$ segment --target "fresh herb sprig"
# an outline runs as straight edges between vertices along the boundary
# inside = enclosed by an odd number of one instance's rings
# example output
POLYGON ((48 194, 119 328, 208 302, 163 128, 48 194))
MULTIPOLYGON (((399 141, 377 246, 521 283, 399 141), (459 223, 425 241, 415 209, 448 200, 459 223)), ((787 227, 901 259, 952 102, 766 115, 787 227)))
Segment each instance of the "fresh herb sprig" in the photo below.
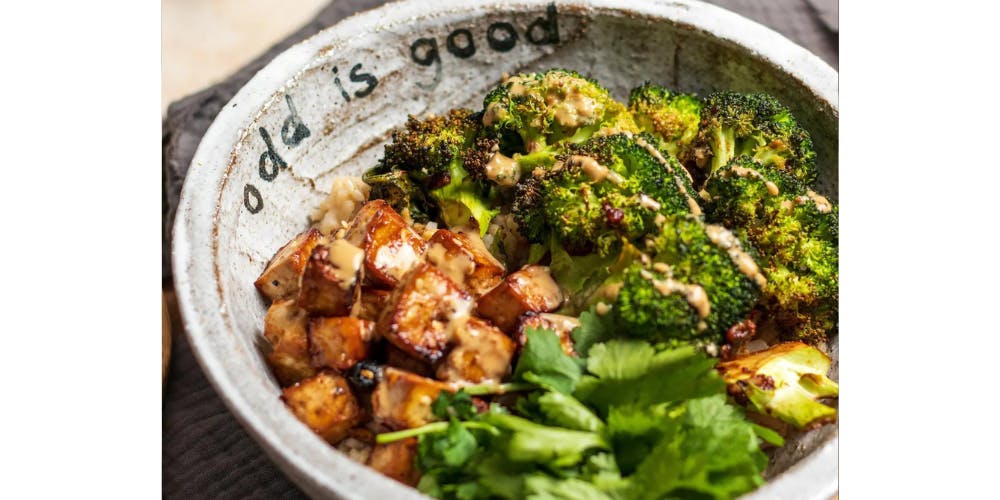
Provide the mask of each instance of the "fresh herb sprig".
POLYGON ((724 384, 714 369, 715 361, 694 347, 660 350, 643 341, 614 339, 600 316, 590 313, 581 316, 582 325, 573 336, 593 338, 586 361, 572 358, 563 352, 553 331, 528 330, 526 344, 512 378, 521 389, 530 385, 513 412, 493 403, 487 411, 477 412, 469 392, 443 393, 431 408, 441 421, 418 428, 378 436, 419 436, 417 464, 423 474, 418 489, 437 498, 513 498, 634 499, 671 497, 684 498, 731 498, 760 486, 767 460, 760 448, 761 441, 780 444, 781 436, 748 422, 740 410, 726 403, 724 384))

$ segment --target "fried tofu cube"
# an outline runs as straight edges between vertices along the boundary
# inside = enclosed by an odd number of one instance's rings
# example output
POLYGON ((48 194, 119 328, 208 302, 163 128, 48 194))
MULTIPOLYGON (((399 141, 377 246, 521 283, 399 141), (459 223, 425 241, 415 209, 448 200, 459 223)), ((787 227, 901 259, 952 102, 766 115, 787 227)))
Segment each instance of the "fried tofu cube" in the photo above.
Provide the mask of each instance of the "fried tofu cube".
POLYGON ((361 291, 360 299, 357 305, 357 318, 373 321, 377 321, 391 293, 391 291, 368 287, 363 287, 361 291))
POLYGON ((347 436, 352 428, 364 419, 364 413, 350 389, 348 382, 345 378, 330 371, 324 371, 283 390, 282 399, 297 418, 317 434, 331 444, 335 444, 347 436))
POLYGON ((385 365, 391 366, 423 376, 431 377, 435 374, 431 364, 421 359, 415 358, 390 343, 386 343, 385 349, 386 357, 385 365))
POLYGON ((559 308, 563 301, 563 293, 550 274, 547 266, 529 265, 509 275, 502 283, 478 299, 477 310, 478 314, 490 320, 505 332, 512 332, 516 325, 518 317, 527 312, 550 312, 559 308))
POLYGON ((459 287, 434 266, 424 263, 412 271, 392 294, 376 327, 377 333, 408 354, 432 364, 442 357, 451 343, 453 335, 453 321, 465 321, 475 304, 471 296, 459 287))
POLYGON ((364 250, 364 263, 367 277, 374 283, 394 288, 404 276, 420 262, 426 248, 426 241, 409 226, 405 220, 384 200, 373 200, 362 206, 346 232, 345 237, 348 241, 364 250))
POLYGON ((288 386, 315 374, 316 370, 310 365, 309 358, 307 331, 308 317, 306 311, 298 307, 293 300, 286 300, 278 299, 270 306, 265 316, 264 325, 264 335, 271 346, 271 351, 266 355, 266 359, 280 385, 288 386))
POLYGON ((343 239, 337 239, 326 245, 317 245, 311 255, 302 276, 301 285, 296 301, 303 308, 314 315, 334 317, 348 315, 360 292, 360 280, 363 251, 343 239))
POLYGON ((298 235, 276 252, 255 282, 257 289, 272 301, 280 299, 293 298, 298 293, 300 280, 309 259, 315 247, 323 241, 323 235, 314 227, 298 235))
POLYGON ((426 260, 434 265, 456 283, 463 287, 475 297, 483 295, 502 281, 506 273, 505 267, 488 251, 477 233, 455 232, 444 229, 438 229, 428 242, 426 260))
POLYGON ((318 317, 309 320, 308 340, 312 366, 319 368, 331 368, 341 372, 346 371, 368 356, 374 328, 374 322, 350 317, 338 317, 332 318, 318 317))
POLYGON ((575 329, 580 326, 580 321, 574 317, 550 313, 527 313, 519 318, 515 336, 520 347, 523 348, 527 340, 526 334, 526 330, 531 327, 550 330, 554 332, 558 336, 563 351, 570 356, 577 357, 571 333, 575 329))
POLYGON ((418 427, 436 420, 431 408, 432 403, 436 400, 441 391, 452 391, 451 385, 391 367, 385 367, 381 378, 371 396, 373 416, 376 421, 397 430, 418 427))
POLYGON ((367 461, 368 466, 378 471, 384 475, 409 486, 415 486, 419 480, 420 474, 415 465, 415 459, 417 452, 418 439, 414 437, 385 444, 376 444, 367 461))
POLYGON ((513 340, 486 320, 473 317, 456 330, 456 345, 441 362, 436 371, 437 378, 444 381, 477 383, 489 381, 499 382, 510 370, 510 364, 517 347, 513 340))

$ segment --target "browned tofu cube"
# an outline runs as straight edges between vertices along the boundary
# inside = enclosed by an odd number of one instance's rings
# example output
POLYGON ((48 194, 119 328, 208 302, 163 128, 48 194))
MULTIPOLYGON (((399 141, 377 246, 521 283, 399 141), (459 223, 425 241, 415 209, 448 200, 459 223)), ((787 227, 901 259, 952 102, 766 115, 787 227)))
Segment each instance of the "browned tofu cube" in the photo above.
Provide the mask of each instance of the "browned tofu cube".
POLYGON ((323 236, 317 229, 311 228, 297 236, 278 251, 269 262, 265 269, 255 282, 257 289, 272 301, 287 298, 293 298, 298 292, 300 279, 308 261, 315 247, 322 242, 323 236))
POLYGON ((516 329, 516 337, 519 346, 523 347, 527 341, 526 332, 527 328, 531 327, 550 330, 556 333, 559 338, 560 343, 563 350, 567 355, 574 356, 578 356, 574 348, 574 344, 571 333, 575 329, 580 326, 579 320, 574 317, 550 313, 528 313, 519 318, 518 325, 516 329))
POLYGON ((392 294, 377 325, 377 333, 389 340, 394 345, 414 357, 433 363, 443 356, 453 337, 453 321, 465 321, 471 311, 474 303, 472 297, 433 266, 425 263, 413 270, 392 294))
POLYGON ((306 311, 296 306, 294 301, 278 299, 270 306, 265 316, 264 325, 264 335, 270 344, 272 349, 265 357, 279 383, 283 386, 288 386, 315 374, 315 369, 310 365, 307 335, 307 325, 308 319, 306 311))
POLYGON ((317 368, 330 368, 344 372, 368 356, 369 348, 373 335, 374 323, 370 321, 348 317, 329 318, 325 317, 319 317, 309 320, 309 349, 312 365, 317 368))
POLYGON ((432 377, 434 373, 432 366, 427 362, 421 359, 415 358, 390 343, 386 343, 386 358, 385 365, 394 367, 426 377, 432 377))
POLYGON ((429 241, 426 256, 427 261, 435 266, 456 283, 463 287, 477 298, 487 292, 502 281, 506 273, 504 266, 488 251, 477 233, 454 232, 444 229, 436 231, 429 241))
POLYGON ((518 317, 527 312, 550 312, 559 308, 563 300, 563 295, 558 285, 550 275, 548 267, 535 265, 529 265, 510 275, 501 283, 478 300, 477 311, 480 315, 490 320, 505 332, 512 332, 516 325, 518 317))
POLYGON ((313 251, 302 277, 301 284, 296 302, 313 315, 328 316, 348 316, 360 292, 360 280, 363 252, 345 240, 337 239, 326 245, 318 245, 313 251))
POLYGON ((436 420, 430 407, 441 391, 452 391, 450 385, 392 367, 385 367, 381 379, 374 390, 371 397, 373 416, 378 422, 397 430, 417 427, 436 420))
POLYGON ((509 373, 511 360, 518 345, 505 334, 487 321, 472 317, 463 325, 456 329, 456 345, 441 362, 436 371, 437 378, 444 381, 477 383, 489 381, 499 381, 509 373))
POLYGON ((345 238, 353 244, 364 250, 364 263, 366 271, 366 277, 375 283, 394 288, 403 277, 420 262, 427 244, 385 200, 373 200, 362 206, 346 233, 345 238))
POLYGON ((377 321, 390 295, 390 291, 368 287, 363 287, 361 293, 359 302, 356 306, 357 314, 357 318, 373 321, 377 321))
POLYGON ((364 415, 345 378, 330 371, 324 371, 283 390, 282 399, 297 418, 317 434, 330 443, 335 444, 348 435, 351 429, 364 419, 364 415))
POLYGON ((414 463, 417 451, 418 439, 414 437, 385 444, 376 444, 367 462, 368 466, 378 471, 384 475, 409 486, 415 486, 419 480, 420 474, 414 463))

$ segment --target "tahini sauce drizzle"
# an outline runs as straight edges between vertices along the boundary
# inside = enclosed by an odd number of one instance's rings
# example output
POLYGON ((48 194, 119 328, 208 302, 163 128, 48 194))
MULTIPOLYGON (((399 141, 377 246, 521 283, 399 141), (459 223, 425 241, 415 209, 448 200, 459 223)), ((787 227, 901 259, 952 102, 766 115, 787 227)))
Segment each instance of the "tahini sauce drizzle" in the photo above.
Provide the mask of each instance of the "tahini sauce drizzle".
POLYGON ((502 187, 510 187, 515 185, 519 181, 520 172, 517 161, 499 152, 494 152, 490 159, 485 166, 485 173, 486 177, 502 187))
MULTIPOLYGON (((684 194, 688 205, 689 210, 693 215, 698 216, 702 214, 702 211, 696 200, 691 196, 682 180, 678 175, 672 164, 662 155, 660 151, 646 141, 641 136, 634 139, 637 144, 647 150, 655 159, 661 163, 668 172, 672 174, 680 192, 684 194)), ((681 169, 689 181, 693 183, 693 179, 687 169, 682 167, 681 169)))
POLYGON ((737 166, 735 166, 728 171, 740 177, 752 176, 762 181, 767 189, 769 194, 773 196, 780 194, 780 190, 776 184, 769 180, 759 172, 753 169, 737 166))
POLYGON ((472 258, 464 252, 459 251, 452 255, 449 255, 448 250, 445 246, 439 243, 434 243, 427 251, 426 255, 427 261, 434 265, 443 273, 456 283, 463 286, 465 285, 467 276, 474 272, 475 264, 472 258))
POLYGON ((738 267, 739 271, 752 280, 760 287, 764 287, 767 282, 753 258, 743 250, 739 241, 732 232, 722 226, 710 224, 706 226, 706 232, 712 243, 721 249, 725 250, 735 265, 738 267))
POLYGON ((334 275, 338 282, 340 287, 346 290, 351 288, 354 284, 357 273, 361 266, 364 255, 364 251, 343 239, 336 239, 329 244, 329 250, 327 259, 335 268, 334 275))
POLYGON ((584 174, 594 182, 600 182, 606 179, 617 185, 623 184, 624 180, 621 175, 596 161, 595 159, 587 156, 577 155, 573 155, 568 158, 567 163, 572 166, 579 166, 584 174))
POLYGON ((664 263, 657 263, 652 267, 656 270, 666 275, 666 278, 662 280, 655 278, 653 274, 646 270, 640 270, 640 276, 644 279, 649 281, 658 292, 664 295, 670 295, 674 293, 680 293, 684 295, 685 299, 689 304, 697 313, 700 318, 704 319, 711 313, 711 307, 707 295, 702 286, 695 284, 687 284, 671 278, 671 269, 664 263), (665 265, 666 271, 663 270, 665 265))
POLYGON ((807 190, 806 196, 815 203, 816 207, 819 212, 824 214, 828 213, 832 211, 832 204, 823 196, 811 190, 807 190))

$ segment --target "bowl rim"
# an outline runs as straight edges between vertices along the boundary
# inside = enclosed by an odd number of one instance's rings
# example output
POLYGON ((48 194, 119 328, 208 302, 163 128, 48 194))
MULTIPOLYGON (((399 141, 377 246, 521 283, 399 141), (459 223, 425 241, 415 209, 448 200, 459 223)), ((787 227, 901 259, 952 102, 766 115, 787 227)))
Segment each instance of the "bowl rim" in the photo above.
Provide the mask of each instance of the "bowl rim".
MULTIPOLYGON (((402 0, 352 15, 283 51, 250 79, 222 109, 200 141, 181 191, 173 232, 172 259, 175 288, 185 333, 195 356, 212 387, 228 409, 281 470, 311 497, 359 498, 373 494, 420 498, 419 494, 346 457, 308 432, 303 426, 278 426, 270 424, 254 406, 265 396, 248 391, 228 367, 225 357, 213 346, 226 334, 235 334, 223 318, 226 313, 219 278, 214 272, 216 228, 221 208, 218 202, 225 184, 232 148, 263 106, 278 95, 314 59, 321 48, 350 40, 353 36, 389 26, 413 22, 444 14, 466 14, 473 16, 492 11, 543 10, 553 0, 521 0, 503 3, 487 0, 437 0, 430 9, 423 0, 402 0), (323 469, 315 462, 319 456, 329 468, 323 469), (303 447, 294 450, 289 443, 303 447)), ((838 73, 820 58, 769 28, 726 9, 695 0, 632 0, 626 8, 611 0, 573 0, 555 2, 557 6, 583 13, 643 17, 693 28, 740 47, 792 77, 838 114, 838 73)), ((838 490, 838 438, 838 432, 802 460, 743 498, 831 498, 838 490)))

